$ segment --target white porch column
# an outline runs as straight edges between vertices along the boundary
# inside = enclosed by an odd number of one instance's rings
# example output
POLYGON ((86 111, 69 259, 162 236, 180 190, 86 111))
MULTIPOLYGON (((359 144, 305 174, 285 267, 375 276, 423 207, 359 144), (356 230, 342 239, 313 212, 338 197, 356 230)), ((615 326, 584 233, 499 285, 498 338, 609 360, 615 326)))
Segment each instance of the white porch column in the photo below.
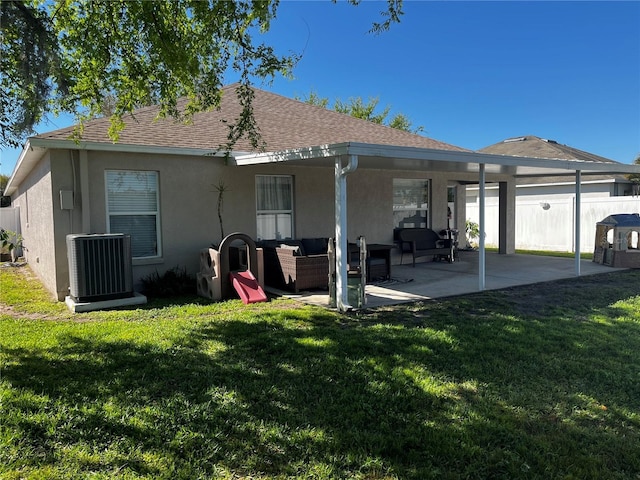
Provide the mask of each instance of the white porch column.
POLYGON ((479 257, 478 274, 479 290, 481 291, 485 290, 486 271, 485 244, 485 183, 486 179, 485 170, 485 164, 480 163, 479 166, 479 257))
POLYGON ((336 157, 335 162, 335 234, 336 282, 336 306, 338 310, 343 312, 352 308, 348 300, 348 290, 347 255, 348 251, 347 240, 347 189, 346 176, 350 173, 356 170, 358 163, 358 157, 352 154, 346 167, 342 167, 342 157, 336 157))
POLYGON ((574 222, 575 228, 575 275, 580 277, 581 271, 580 265, 581 245, 581 175, 581 171, 576 169, 576 173, 575 210, 575 218, 574 222))

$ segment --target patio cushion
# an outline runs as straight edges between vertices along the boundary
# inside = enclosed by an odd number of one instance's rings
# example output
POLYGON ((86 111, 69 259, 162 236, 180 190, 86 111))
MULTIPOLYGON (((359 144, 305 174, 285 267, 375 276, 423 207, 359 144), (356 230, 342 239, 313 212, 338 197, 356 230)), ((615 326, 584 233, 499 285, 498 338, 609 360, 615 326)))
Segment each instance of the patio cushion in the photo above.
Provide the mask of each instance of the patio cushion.
POLYGON ((302 243, 306 255, 326 254, 327 252, 328 238, 303 238, 302 243))

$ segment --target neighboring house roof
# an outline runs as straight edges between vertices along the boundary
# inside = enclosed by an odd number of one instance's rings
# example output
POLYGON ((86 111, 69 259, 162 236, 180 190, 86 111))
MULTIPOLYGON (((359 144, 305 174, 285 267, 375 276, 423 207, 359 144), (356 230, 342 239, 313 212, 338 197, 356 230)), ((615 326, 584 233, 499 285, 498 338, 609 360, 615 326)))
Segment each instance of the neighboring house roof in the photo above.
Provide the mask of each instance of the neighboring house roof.
MULTIPOLYGON (((619 162, 562 144, 554 140, 546 139, 530 135, 509 138, 495 144, 476 150, 480 153, 511 156, 519 156, 544 159, 575 160, 586 162, 613 164, 618 166, 619 162)), ((533 183, 567 183, 567 177, 557 177, 545 176, 543 177, 529 177, 525 179, 519 179, 518 184, 533 183)), ((589 181, 609 181, 626 183, 629 181, 622 175, 601 175, 589 177, 589 181)))
POLYGON ((620 163, 613 160, 593 154, 565 145, 561 144, 556 141, 529 135, 527 136, 509 138, 497 143, 481 149, 477 152, 503 155, 539 158, 569 160, 577 160, 589 162, 612 163, 620 163))
MULTIPOLYGON (((259 89, 254 89, 253 112, 265 151, 277 151, 308 146, 353 142, 459 151, 469 150, 415 134, 370 122, 259 89)), ((119 136, 118 144, 123 145, 149 146, 182 149, 191 149, 195 148, 214 151, 227 144, 228 124, 235 123, 242 110, 235 92, 238 83, 224 87, 220 109, 194 114, 191 124, 185 124, 171 118, 157 119, 159 108, 155 106, 137 109, 132 116, 124 117, 126 126, 119 136)), ((86 122, 82 134, 82 142, 99 143, 112 143, 108 136, 110 121, 107 117, 86 122)), ((38 135, 34 138, 53 140, 68 140, 73 133, 74 126, 38 135)), ((256 152, 247 138, 240 138, 232 149, 238 152, 256 152)), ((178 108, 184 107, 187 101, 183 99, 178 102, 178 108)))

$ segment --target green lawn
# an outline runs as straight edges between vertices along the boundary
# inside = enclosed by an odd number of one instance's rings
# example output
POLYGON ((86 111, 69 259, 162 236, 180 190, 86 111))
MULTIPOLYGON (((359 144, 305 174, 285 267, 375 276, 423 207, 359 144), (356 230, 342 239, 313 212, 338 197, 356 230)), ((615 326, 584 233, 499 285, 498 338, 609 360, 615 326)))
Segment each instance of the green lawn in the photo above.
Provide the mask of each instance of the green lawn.
POLYGON ((211 303, 196 297, 151 302, 143 308, 74 314, 49 298, 26 268, 0 268, 0 479, 210 479, 214 478, 413 479, 640 479, 640 271, 627 271, 343 315, 281 299, 245 307, 240 301, 211 303))

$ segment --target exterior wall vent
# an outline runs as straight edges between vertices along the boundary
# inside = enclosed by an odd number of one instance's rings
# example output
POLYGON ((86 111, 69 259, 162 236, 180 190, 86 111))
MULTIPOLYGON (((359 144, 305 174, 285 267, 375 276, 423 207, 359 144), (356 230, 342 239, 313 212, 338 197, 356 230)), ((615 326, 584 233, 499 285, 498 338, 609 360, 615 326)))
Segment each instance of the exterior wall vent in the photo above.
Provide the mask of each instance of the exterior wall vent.
POLYGON ((70 286, 70 297, 76 302, 93 302, 124 298, 134 296, 133 285, 131 243, 130 235, 124 234, 72 234, 66 236, 69 268, 70 286))

